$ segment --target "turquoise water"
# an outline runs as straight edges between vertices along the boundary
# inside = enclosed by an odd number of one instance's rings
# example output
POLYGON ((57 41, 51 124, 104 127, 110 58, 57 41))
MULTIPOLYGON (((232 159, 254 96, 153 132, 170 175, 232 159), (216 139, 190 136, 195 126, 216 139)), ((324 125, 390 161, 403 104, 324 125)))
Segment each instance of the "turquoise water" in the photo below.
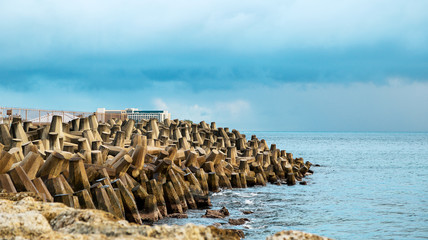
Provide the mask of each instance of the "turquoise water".
POLYGON ((223 228, 243 229, 247 239, 263 239, 268 235, 278 231, 291 229, 305 231, 337 239, 428 239, 428 133, 346 133, 324 132, 246 132, 247 138, 256 133, 259 139, 265 138, 268 143, 276 143, 278 148, 292 152, 295 157, 301 157, 313 163, 320 164, 320 167, 313 167, 315 174, 306 178, 308 185, 282 186, 271 185, 244 189, 227 190, 212 195, 213 208, 227 207, 231 213, 231 218, 247 217, 251 221, 242 226, 230 226, 225 219, 209 219, 201 218, 205 210, 188 210, 189 219, 166 219, 159 222, 161 224, 184 224, 189 222, 207 225, 221 222, 223 228), (256 213, 249 215, 243 215, 240 210, 251 210, 256 213))

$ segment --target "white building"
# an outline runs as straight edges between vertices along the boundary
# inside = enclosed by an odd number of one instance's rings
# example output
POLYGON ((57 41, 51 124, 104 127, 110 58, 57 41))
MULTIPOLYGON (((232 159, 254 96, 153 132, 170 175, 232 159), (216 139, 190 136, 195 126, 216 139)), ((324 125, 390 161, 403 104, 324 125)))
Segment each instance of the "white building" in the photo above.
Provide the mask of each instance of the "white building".
POLYGON ((115 118, 124 118, 133 119, 137 122, 138 122, 143 119, 149 120, 150 119, 156 119, 160 122, 162 122, 166 119, 171 119, 171 114, 164 110, 149 110, 151 111, 143 110, 139 110, 136 108, 128 108, 124 110, 107 110, 104 108, 98 108, 97 111, 97 118, 102 121, 107 121, 108 119, 115 118))

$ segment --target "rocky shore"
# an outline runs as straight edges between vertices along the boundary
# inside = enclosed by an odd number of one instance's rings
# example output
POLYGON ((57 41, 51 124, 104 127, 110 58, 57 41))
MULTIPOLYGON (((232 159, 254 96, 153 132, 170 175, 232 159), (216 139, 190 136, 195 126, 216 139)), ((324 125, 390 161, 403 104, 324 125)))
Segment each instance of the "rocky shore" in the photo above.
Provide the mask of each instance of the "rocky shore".
MULTIPOLYGON (((109 213, 104 211, 87 209, 83 210, 68 207, 61 203, 54 203, 42 202, 34 199, 35 194, 29 193, 21 193, 17 194, 1 194, 0 199, 0 239, 89 239, 93 240, 100 239, 212 239, 223 239, 230 240, 241 239, 242 235, 235 230, 221 229, 214 227, 197 226, 192 224, 188 224, 184 226, 153 226, 141 225, 122 220, 109 213)), ((303 239, 326 240, 329 238, 323 238, 315 235, 294 231, 287 231, 278 233, 267 238, 272 240, 279 239, 303 239)))
MULTIPOLYGON (((61 116, 53 116, 51 124, 40 126, 33 126, 31 122, 22 122, 19 117, 14 117, 10 124, 0 124, 0 189, 5 193, 32 192, 35 197, 47 203, 41 206, 57 207, 54 202, 59 202, 75 209, 73 213, 68 210, 76 223, 83 221, 85 214, 94 214, 94 210, 76 210, 80 209, 97 209, 105 211, 101 222, 115 219, 113 226, 124 223, 123 228, 104 226, 106 231, 114 229, 110 234, 138 231, 149 228, 145 226, 138 228, 124 220, 139 224, 150 223, 165 217, 186 217, 186 209, 202 209, 211 207, 209 192, 219 192, 223 188, 244 188, 267 183, 293 185, 299 181, 304 184, 303 178, 308 174, 312 174, 310 162, 304 162, 302 158, 294 158, 292 154, 276 148, 275 144, 268 145, 264 139, 258 139, 254 134, 249 141, 245 135, 234 129, 216 127, 214 122, 209 125, 203 121, 198 124, 185 121, 167 119, 162 123, 154 119, 137 122, 131 119, 123 120, 111 119, 104 123, 98 122, 96 115, 85 118, 75 119, 68 123, 63 123, 61 116)), ((65 221, 55 220, 60 214, 55 217, 42 219, 39 215, 32 216, 33 221, 40 221, 41 226, 51 226, 51 231, 69 233, 59 226, 65 221)), ((96 224, 96 222, 81 225, 82 229, 72 228, 71 232, 94 234, 89 230, 85 230, 84 226, 96 224)), ((207 234, 223 234, 222 230, 214 228, 204 228, 203 232, 207 234)), ((18 207, 22 201, 26 201, 24 205, 31 205, 29 200, 24 199, 13 205, 18 207)), ((184 226, 198 231, 203 231, 197 226, 184 226)), ((239 224, 243 219, 232 220, 233 224, 239 224)), ((52 234, 37 228, 40 234, 52 234)), ((26 210, 18 214, 24 219, 26 210)), ((227 236, 234 237, 237 233, 230 235, 228 231, 227 236)), ((177 227, 160 227, 166 229, 177 227)))
POLYGON ((183 226, 154 226, 140 225, 119 219, 113 215, 107 212, 98 210, 83 210, 68 207, 61 203, 45 203, 35 200, 31 197, 23 197, 20 201, 18 196, 18 201, 13 201, 5 199, 0 199, 0 237, 3 239, 109 239, 228 239, 232 240, 236 239, 240 239, 240 235, 233 230, 221 229, 210 227, 198 226, 191 224, 183 226))

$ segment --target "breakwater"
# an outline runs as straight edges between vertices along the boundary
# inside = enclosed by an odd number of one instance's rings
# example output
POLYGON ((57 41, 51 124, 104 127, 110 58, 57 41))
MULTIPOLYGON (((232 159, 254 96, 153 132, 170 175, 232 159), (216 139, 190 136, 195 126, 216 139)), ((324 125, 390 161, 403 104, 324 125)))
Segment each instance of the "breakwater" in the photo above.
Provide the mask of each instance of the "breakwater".
POLYGON ((249 141, 238 130, 218 127, 214 122, 209 125, 203 121, 197 124, 186 121, 168 119, 161 123, 154 119, 137 123, 132 119, 123 121, 111 119, 105 123, 99 123, 94 115, 84 118, 76 119, 63 124, 61 116, 53 116, 50 125, 34 126, 29 122, 23 122, 18 118, 14 118, 11 124, 1 124, 0 186, 4 192, 33 192, 46 202, 61 202, 73 208, 91 209, 95 208, 109 212, 118 218, 141 224, 147 222, 153 222, 166 217, 186 217, 186 209, 211 208, 209 192, 218 192, 223 188, 244 188, 268 183, 293 185, 299 181, 304 184, 303 178, 310 173, 311 162, 304 162, 302 158, 294 158, 292 154, 276 148, 275 144, 268 145, 266 141, 253 135, 249 141))

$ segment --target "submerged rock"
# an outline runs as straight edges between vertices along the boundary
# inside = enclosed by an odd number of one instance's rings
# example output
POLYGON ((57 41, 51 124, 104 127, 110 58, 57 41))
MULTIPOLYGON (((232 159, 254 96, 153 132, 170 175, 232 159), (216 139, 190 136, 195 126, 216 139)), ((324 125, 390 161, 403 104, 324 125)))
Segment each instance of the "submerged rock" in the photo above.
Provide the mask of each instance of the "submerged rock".
POLYGON ((184 218, 188 218, 188 215, 184 213, 172 213, 174 214, 169 214, 168 217, 173 218, 180 218, 178 219, 184 218))
POLYGON ((209 210, 211 209, 206 210, 206 214, 201 217, 208 218, 223 218, 230 215, 229 211, 224 206, 222 209, 218 210, 209 210))
POLYGON ((255 212, 249 210, 247 211, 245 211, 245 210, 241 212, 244 214, 251 214, 255 212))
POLYGON ((234 225, 240 225, 244 224, 248 221, 251 221, 247 218, 231 219, 231 218, 228 220, 229 224, 234 225))

